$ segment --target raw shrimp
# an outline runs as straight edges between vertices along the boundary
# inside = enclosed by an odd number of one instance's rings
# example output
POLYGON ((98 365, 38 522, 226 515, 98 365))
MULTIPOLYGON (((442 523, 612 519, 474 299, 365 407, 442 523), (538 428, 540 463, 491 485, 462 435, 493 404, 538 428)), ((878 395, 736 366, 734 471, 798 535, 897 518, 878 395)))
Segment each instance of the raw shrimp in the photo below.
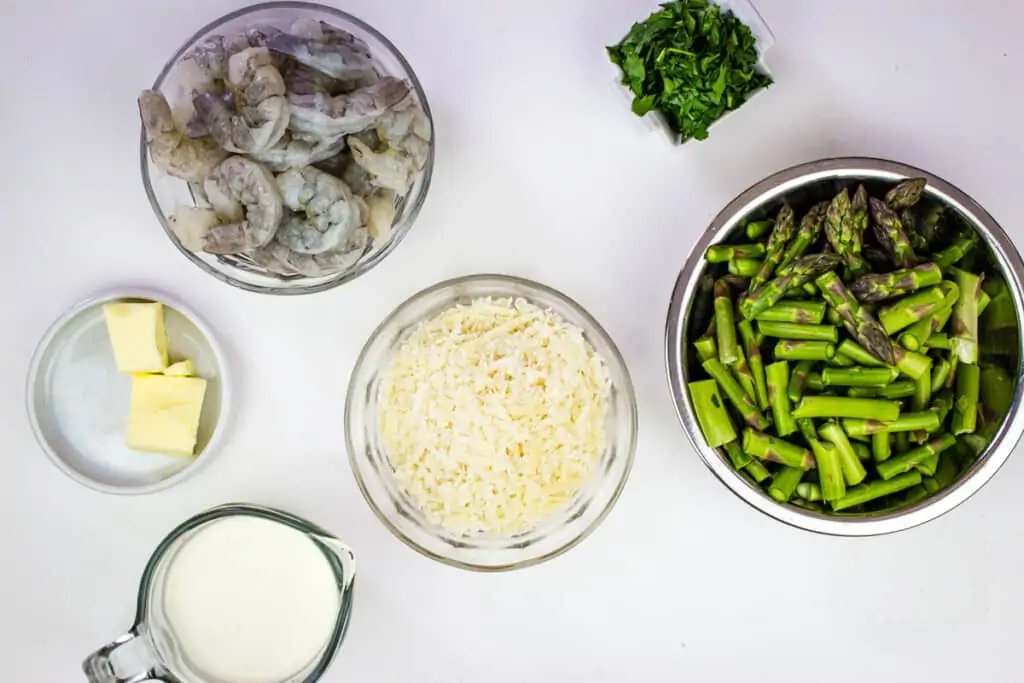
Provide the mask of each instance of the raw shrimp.
POLYGON ((341 272, 356 264, 365 253, 370 242, 366 227, 361 227, 354 232, 343 246, 320 254, 305 254, 294 251, 276 239, 269 244, 248 254, 253 261, 270 271, 283 276, 299 274, 308 277, 320 277, 341 272))
MULTIPOLYGON (((278 229, 283 215, 283 204, 273 176, 265 166, 246 157, 233 156, 226 159, 205 178, 204 187, 208 199, 220 222, 217 226, 199 220, 189 221, 182 226, 183 234, 179 234, 179 239, 190 248, 216 254, 227 254, 247 252, 268 244, 278 229), (184 233, 188 228, 194 228, 193 232, 184 233)), ((200 218, 209 221, 209 214, 203 214, 200 218)))
POLYGON ((357 53, 369 58, 372 56, 368 46, 364 41, 352 34, 323 21, 305 18, 300 18, 295 21, 288 32, 295 36, 330 44, 338 44, 347 46, 357 53))
POLYGON ((277 144, 270 148, 251 155, 263 163, 274 172, 280 172, 292 168, 301 168, 334 157, 344 149, 346 140, 343 136, 314 143, 304 140, 294 138, 290 133, 286 133, 277 144))
POLYGON ((343 81, 332 77, 295 61, 288 60, 282 72, 283 77, 287 92, 299 95, 307 95, 317 93, 323 93, 329 96, 336 95, 350 89, 350 81, 343 81))
POLYGON ((366 199, 368 209, 367 218, 367 229, 374 242, 379 244, 387 241, 390 236, 397 212, 397 195, 394 191, 386 189, 379 189, 366 199))
POLYGON ((413 184, 417 170, 416 163, 411 157, 391 148, 379 153, 374 151, 360 139, 354 136, 349 136, 348 143, 354 159, 357 164, 368 172, 371 177, 371 182, 377 186, 393 190, 401 196, 406 195, 413 184))
POLYGON ((269 37, 266 44, 270 49, 335 78, 345 80, 358 80, 364 78, 372 78, 375 74, 369 52, 365 44, 351 36, 351 41, 345 39, 337 29, 332 29, 331 33, 323 35, 322 39, 317 39, 283 33, 269 37))
POLYGON ((169 104, 160 92, 145 90, 139 96, 139 107, 152 162, 159 168, 170 175, 189 181, 202 180, 210 171, 224 160, 227 154, 208 138, 191 139, 176 128, 169 104))
POLYGON ((234 54, 249 47, 249 39, 243 35, 238 35, 226 37, 222 35, 213 35, 204 39, 182 57, 180 62, 194 62, 206 77, 212 81, 217 80, 227 79, 229 58, 234 54))
POLYGON ((290 110, 287 100, 284 96, 285 88, 280 72, 272 65, 269 51, 264 48, 256 47, 243 50, 231 56, 229 60, 227 84, 234 94, 236 107, 232 106, 222 98, 209 91, 198 92, 193 95, 195 110, 217 142, 226 150, 238 153, 256 153, 275 145, 285 133, 288 125, 290 110))
POLYGON ((284 205, 296 213, 285 216, 275 238, 293 251, 302 254, 317 254, 336 249, 344 245, 357 229, 365 224, 368 210, 366 204, 361 198, 355 198, 344 182, 312 167, 293 169, 279 175, 276 180, 284 205))
POLYGON ((359 132, 372 126, 388 109, 403 100, 409 92, 407 83, 387 76, 374 84, 347 94, 330 97, 318 92, 308 95, 290 93, 288 99, 291 106, 290 128, 300 133, 324 138, 359 132))
POLYGON ((375 127, 379 139, 392 149, 409 156, 413 159, 418 169, 422 169, 426 162, 430 149, 431 129, 430 120, 410 95, 404 100, 385 112, 378 120, 375 127))

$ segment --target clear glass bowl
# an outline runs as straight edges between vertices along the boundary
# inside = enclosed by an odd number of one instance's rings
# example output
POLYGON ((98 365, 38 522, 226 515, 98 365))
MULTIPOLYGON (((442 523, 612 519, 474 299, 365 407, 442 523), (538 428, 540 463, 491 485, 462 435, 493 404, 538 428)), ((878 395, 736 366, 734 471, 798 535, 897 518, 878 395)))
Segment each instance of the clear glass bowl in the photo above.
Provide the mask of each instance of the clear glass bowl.
POLYGON ((166 234, 179 251, 204 271, 222 281, 245 290, 264 294, 293 295, 320 292, 350 281, 374 267, 395 248, 412 226, 423 204, 431 181, 434 157, 433 119, 423 88, 406 59, 390 41, 365 22, 340 10, 310 2, 269 2, 248 7, 228 14, 203 27, 180 47, 165 65, 151 88, 163 93, 172 105, 186 95, 177 64, 180 58, 202 40, 217 34, 235 34, 248 27, 259 24, 270 25, 286 30, 298 19, 321 20, 356 35, 370 47, 375 65, 379 71, 404 80, 410 84, 413 96, 430 121, 431 131, 430 148, 425 165, 409 193, 399 201, 391 234, 385 242, 374 243, 355 265, 341 272, 320 277, 284 276, 271 273, 246 258, 192 252, 184 247, 170 229, 169 218, 179 204, 194 206, 196 201, 188 183, 165 173, 151 163, 142 131, 140 146, 141 171, 146 194, 166 234))
POLYGON ((616 346, 599 324, 573 300, 550 288, 531 281, 504 275, 480 274, 442 282, 416 294, 397 308, 371 335, 352 372, 346 403, 346 439, 350 462, 358 484, 371 509, 392 533, 421 554, 457 567, 481 571, 499 571, 525 567, 550 559, 573 547, 594 530, 609 512, 624 487, 634 457, 637 427, 636 401, 628 370, 616 346), (377 428, 377 400, 382 371, 388 366, 392 355, 418 324, 457 304, 483 297, 521 297, 540 307, 551 310, 582 329, 586 339, 607 364, 611 386, 606 430, 607 444, 591 480, 576 495, 570 504, 529 532, 504 537, 456 534, 431 523, 398 486, 377 428))

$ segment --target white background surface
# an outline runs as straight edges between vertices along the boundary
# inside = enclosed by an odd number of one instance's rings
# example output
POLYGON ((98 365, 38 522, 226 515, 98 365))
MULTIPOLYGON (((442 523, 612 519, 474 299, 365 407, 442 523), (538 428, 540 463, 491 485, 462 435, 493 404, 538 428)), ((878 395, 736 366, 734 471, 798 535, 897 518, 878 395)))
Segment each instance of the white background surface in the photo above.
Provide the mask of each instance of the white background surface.
POLYGON ((1016 240, 1023 236, 1020 174, 1024 4, 1018 2, 757 0, 778 41, 767 57, 779 84, 700 143, 673 149, 633 119, 611 80, 604 49, 652 8, 646 0, 521 0, 507 3, 353 0, 341 6, 375 25, 401 48, 420 76, 434 111, 438 146, 434 182, 418 223, 401 247, 375 271, 340 289, 304 298, 272 298, 237 291, 210 278, 176 252, 157 224, 140 186, 136 96, 192 30, 243 3, 229 1, 9 0, 0 7, 0 170, 5 292, 0 300, 0 525, 0 649, 5 681, 81 681, 80 660, 130 626, 140 571, 155 544, 175 524, 210 505, 239 500, 282 506, 332 529, 356 550, 360 569, 353 623, 326 681, 390 682, 649 681, 1020 681, 1018 650, 1024 631, 1022 560, 1024 459, 1018 454, 979 495, 941 520, 895 536, 860 541, 819 537, 785 527, 747 508, 705 470, 678 427, 663 374, 662 333, 669 292, 689 247, 719 209, 748 185, 785 166, 829 155, 877 155, 919 165, 957 184, 982 203, 1016 240), (408 295, 441 279, 478 271, 501 271, 538 279, 580 300, 616 339, 631 369, 640 403, 640 441, 633 475, 615 511, 589 540, 552 563, 506 575, 476 575, 432 563, 405 547, 377 522, 356 490, 343 450, 342 408, 349 369, 373 326, 408 295), (160 288, 188 302, 215 325, 233 355, 241 400, 227 449, 193 480, 157 495, 121 498, 92 492, 61 474, 36 447, 24 415, 24 377, 32 350, 48 325, 69 306, 96 291, 121 284, 160 288))

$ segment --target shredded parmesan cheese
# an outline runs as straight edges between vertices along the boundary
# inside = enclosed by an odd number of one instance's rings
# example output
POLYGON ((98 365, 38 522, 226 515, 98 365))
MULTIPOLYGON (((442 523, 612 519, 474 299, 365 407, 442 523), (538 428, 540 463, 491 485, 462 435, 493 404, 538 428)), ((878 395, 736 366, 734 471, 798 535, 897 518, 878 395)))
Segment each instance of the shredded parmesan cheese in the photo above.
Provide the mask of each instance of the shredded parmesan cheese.
POLYGON ((607 367, 584 337, 582 329, 522 299, 481 299, 449 309, 419 325, 399 348, 382 376, 378 397, 378 420, 384 447, 399 484, 430 521, 455 532, 506 535, 527 531, 568 503, 590 476, 605 447, 605 424, 610 387, 607 367))

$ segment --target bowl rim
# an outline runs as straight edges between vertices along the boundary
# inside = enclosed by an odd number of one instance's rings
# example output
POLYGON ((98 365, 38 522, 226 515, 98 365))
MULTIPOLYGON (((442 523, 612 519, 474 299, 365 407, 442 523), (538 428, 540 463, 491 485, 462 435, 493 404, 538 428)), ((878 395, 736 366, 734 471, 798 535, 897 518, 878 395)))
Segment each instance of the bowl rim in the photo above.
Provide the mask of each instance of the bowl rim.
POLYGON ((400 541, 425 557, 457 568, 486 573, 495 573, 530 567, 550 560, 577 546, 597 529, 614 508, 626 485, 635 460, 638 430, 638 408, 634 386, 626 362, 613 339, 591 314, 574 299, 554 288, 526 278, 498 273, 477 273, 447 279, 420 290, 404 300, 373 330, 362 348, 351 373, 345 401, 345 438, 350 468, 362 496, 379 521, 400 541), (629 444, 625 454, 625 466, 621 477, 603 509, 581 532, 559 547, 547 553, 519 561, 493 565, 468 562, 448 557, 424 548, 408 537, 394 525, 373 500, 356 462, 356 450, 353 443, 352 407, 357 394, 355 382, 373 344, 403 311, 421 299, 439 291, 480 280, 490 280, 533 289, 563 301, 601 337, 610 350, 610 358, 604 359, 607 364, 616 364, 621 368, 625 383, 614 388, 623 394, 629 407, 628 421, 629 444))
POLYGON ((229 21, 264 10, 287 9, 322 12, 351 23, 371 35, 388 49, 405 71, 421 108, 430 124, 431 137, 425 164, 421 172, 421 190, 409 208, 404 224, 394 230, 384 247, 353 267, 323 282, 295 287, 281 288, 246 282, 217 269, 184 247, 174 234, 157 200, 150 175, 145 130, 140 123, 140 163, 143 186, 151 207, 170 242, 196 266, 219 281, 249 292, 281 296, 295 296, 319 293, 332 289, 357 278, 372 269, 387 257, 408 234, 419 215, 428 196, 433 174, 436 143, 436 128, 429 103, 419 78, 402 52, 384 35, 368 23, 351 14, 331 6, 300 0, 277 0, 247 6, 228 13, 207 23, 188 38, 164 65, 151 86, 151 90, 160 91, 164 82, 184 54, 197 40, 229 21))
POLYGON ((967 473, 951 486, 915 505, 891 513, 862 517, 827 515, 776 502, 737 473, 716 450, 707 446, 701 434, 685 384, 683 353, 685 320, 704 261, 703 256, 707 247, 721 240, 750 212, 790 191, 819 181, 868 176, 896 181, 911 177, 924 177, 932 194, 964 216, 990 247, 1011 292, 1018 321, 1024 321, 1024 263, 1008 235, 993 217, 966 193, 940 177, 911 165, 874 157, 836 157, 800 164, 781 170, 754 184, 731 201, 712 221, 692 249, 677 278, 669 303, 665 332, 665 350, 668 381, 678 419, 688 439, 704 463, 719 480, 742 500, 764 514, 793 527, 826 535, 857 537, 882 535, 902 531, 929 522, 957 507, 981 489, 995 474, 1012 453, 1024 432, 1024 411, 1019 410, 1024 392, 1024 336, 1020 341, 1022 362, 1016 373, 1017 382, 1010 413, 1000 426, 989 446, 967 473))
POLYGON ((222 450, 233 414, 232 403, 232 388, 233 374, 223 346, 211 327, 201 315, 180 300, 159 290, 141 287, 131 287, 102 290, 73 305, 60 315, 48 328, 37 344, 31 359, 26 379, 25 399, 27 416, 36 441, 51 462, 62 472, 77 483, 102 493, 118 495, 139 495, 153 493, 169 488, 193 476, 222 450), (216 360, 221 388, 220 409, 215 428, 202 452, 192 458, 192 462, 170 476, 151 484, 120 486, 101 482, 74 468, 58 454, 43 433, 35 406, 37 394, 36 386, 43 358, 62 328, 86 310, 112 301, 139 299, 156 302, 173 309, 188 320, 200 331, 210 347, 216 360))

